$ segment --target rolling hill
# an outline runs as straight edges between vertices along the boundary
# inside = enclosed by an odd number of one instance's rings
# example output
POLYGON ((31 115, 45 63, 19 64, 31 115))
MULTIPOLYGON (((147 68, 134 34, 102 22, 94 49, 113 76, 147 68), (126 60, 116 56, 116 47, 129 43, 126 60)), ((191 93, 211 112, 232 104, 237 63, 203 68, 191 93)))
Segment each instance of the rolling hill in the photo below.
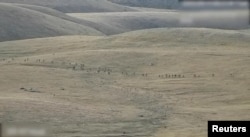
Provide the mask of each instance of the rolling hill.
POLYGON ((78 34, 86 35, 102 35, 102 33, 90 27, 85 26, 69 20, 65 20, 66 17, 62 14, 56 14, 62 16, 53 16, 54 12, 55 11, 51 12, 51 11, 47 9, 41 8, 40 7, 41 13, 37 7, 33 7, 33 9, 36 8, 36 10, 32 10, 31 6, 27 6, 31 8, 30 9, 15 5, 11 4, 0 4, 0 41, 13 40, 32 38, 45 37, 65 35, 80 35, 78 34), (50 15, 48 14, 51 13, 50 15))
POLYGON ((130 32, 113 36, 65 36, 14 41, 0 42, 0 121, 4 123, 13 122, 33 122, 41 124, 49 128, 53 137, 83 136, 88 137, 120 136, 137 137, 207 137, 207 120, 242 120, 249 119, 250 93, 249 52, 250 35, 239 31, 201 28, 172 28, 170 29, 153 29, 130 32))
MULTIPOLYGON (((119 39, 119 41, 128 41, 133 42, 140 41, 144 41, 148 43, 154 43, 158 41, 163 43, 172 42, 187 44, 187 45, 192 44, 202 43, 204 45, 215 45, 219 46, 220 45, 237 46, 238 44, 242 45, 247 46, 250 41, 249 36, 250 38, 250 35, 245 33, 241 32, 242 30, 236 31, 238 30, 224 30, 218 29, 198 28, 160 28, 156 29, 152 29, 136 31, 125 33, 123 34, 115 35, 110 39, 119 39)), ((177 46, 178 48, 178 45, 174 45, 177 46)))
POLYGON ((155 28, 163 28, 184 27, 188 27, 195 28, 193 27, 204 28, 227 29, 244 29, 249 28, 248 17, 248 12, 242 11, 237 11, 239 12, 234 11, 206 12, 184 12, 176 10, 162 11, 150 11, 145 10, 140 12, 123 12, 101 13, 73 13, 68 15, 81 19, 87 20, 93 22, 102 26, 98 30, 106 34, 114 34, 137 30, 155 28))
POLYGON ((81 19, 87 20, 93 22, 102 26, 101 29, 106 29, 104 30, 100 30, 106 34, 114 34, 126 32, 134 30, 143 29, 153 28, 162 27, 172 27, 176 26, 177 19, 176 18, 176 13, 174 12, 165 13, 159 12, 117 12, 113 13, 90 13, 92 14, 78 13, 68 14, 68 15, 81 19))
MULTIPOLYGON (((25 0, 18 3, 36 4, 34 5, 21 4, 15 3, 10 4, 5 3, 1 4, 2 7, 0 16, 3 20, 0 21, 1 25, 1 41, 8 40, 12 40, 29 38, 33 38, 66 35, 76 35, 80 34, 87 35, 92 35, 101 34, 112 35, 137 30, 158 28, 189 27, 228 29, 243 29, 250 28, 245 14, 240 14, 230 11, 222 13, 217 13, 210 15, 204 12, 184 12, 176 10, 163 10, 147 8, 133 8, 133 12, 129 11, 125 12, 110 12, 88 13, 70 13, 66 14, 51 8, 54 8, 50 6, 45 7, 37 5, 43 5, 50 0, 40 1, 33 1, 25 0), (22 21, 12 21, 15 19, 19 19, 22 21), (14 13, 8 12, 13 9, 14 13), (11 24, 7 22, 13 22, 11 24)), ((8 2, 16 2, 14 0, 8 2)), ((55 3, 60 1, 52 1, 55 3)), ((86 0, 84 3, 88 3, 86 0)), ((101 6, 105 6, 105 4, 101 6)))
POLYGON ((0 2, 11 3, 27 4, 32 5, 36 5, 40 6, 49 7, 58 10, 62 12, 70 13, 74 12, 113 12, 130 11, 134 11, 134 9, 124 6, 112 3, 105 0, 0 0, 0 2))

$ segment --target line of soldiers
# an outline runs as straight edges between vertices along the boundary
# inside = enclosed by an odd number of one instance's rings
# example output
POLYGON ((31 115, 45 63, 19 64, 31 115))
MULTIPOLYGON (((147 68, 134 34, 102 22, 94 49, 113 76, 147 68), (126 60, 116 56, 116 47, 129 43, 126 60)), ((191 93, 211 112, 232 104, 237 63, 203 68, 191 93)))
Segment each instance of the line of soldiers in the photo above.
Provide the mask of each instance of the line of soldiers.
MULTIPOLYGON (((112 72, 112 69, 104 67, 105 68, 98 67, 100 68, 85 68, 85 64, 71 63, 72 62, 68 63, 70 65, 69 68, 73 67, 72 68, 72 70, 76 71, 77 70, 86 70, 87 72, 96 71, 98 73, 99 73, 103 72, 108 74, 109 76, 112 72)), ((161 75, 158 75, 159 78, 185 78, 185 75, 181 74, 165 74, 161 75)), ((134 72, 130 74, 128 72, 124 71, 122 71, 122 75, 127 76, 136 76, 136 73, 134 72)), ((3 57, 0 61, 8 61, 9 64, 10 62, 15 60, 15 58, 13 57, 9 59, 4 58, 3 57)), ((45 59, 36 59, 36 62, 39 63, 45 63, 45 59)), ((142 73, 137 75, 141 75, 143 77, 147 77, 149 76, 148 73, 142 73)), ((202 76, 195 74, 194 75, 193 73, 193 78, 198 78, 202 76)), ((25 58, 24 61, 25 62, 29 62, 30 60, 29 58, 25 58)), ((56 63, 53 61, 49 61, 51 62, 47 62, 53 64, 56 63)), ((66 65, 67 63, 66 62, 62 62, 62 65, 66 65)), ((212 77, 215 77, 215 74, 211 74, 212 77)), ((233 74, 230 74, 231 77, 233 77, 233 74)))
POLYGON ((159 78, 185 78, 185 75, 177 74, 166 74, 162 75, 158 75, 159 78))

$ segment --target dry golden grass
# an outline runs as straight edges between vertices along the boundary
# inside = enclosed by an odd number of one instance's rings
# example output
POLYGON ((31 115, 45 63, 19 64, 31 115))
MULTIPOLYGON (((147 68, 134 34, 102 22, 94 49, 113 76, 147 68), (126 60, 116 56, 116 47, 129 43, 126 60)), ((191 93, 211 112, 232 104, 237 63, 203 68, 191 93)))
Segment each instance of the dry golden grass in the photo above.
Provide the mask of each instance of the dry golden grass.
POLYGON ((234 31, 202 29, 156 29, 133 32, 109 37, 95 36, 70 36, 51 38, 35 39, 0 43, 0 122, 36 122, 45 124, 51 127, 53 136, 63 137, 76 136, 82 136, 86 137, 95 136, 101 137, 106 136, 123 136, 180 137, 206 137, 207 120, 249 120, 250 94, 250 70, 249 62, 250 56, 249 39, 250 35, 234 31), (84 70, 81 69, 81 64, 84 64, 84 70))

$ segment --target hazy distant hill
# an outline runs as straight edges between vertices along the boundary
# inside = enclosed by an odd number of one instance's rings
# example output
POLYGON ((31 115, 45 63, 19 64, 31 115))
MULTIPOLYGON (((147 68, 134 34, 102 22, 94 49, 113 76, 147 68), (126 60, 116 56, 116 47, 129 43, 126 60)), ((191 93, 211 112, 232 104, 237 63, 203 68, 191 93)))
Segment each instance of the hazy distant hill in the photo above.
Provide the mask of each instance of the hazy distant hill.
POLYGON ((105 12, 124 11, 130 11, 134 10, 130 8, 125 6, 120 5, 104 0, 0 0, 0 2, 12 3, 27 4, 43 6, 48 7, 64 12, 105 12))
POLYGON ((125 5, 138 7, 142 7, 157 8, 165 8, 170 9, 178 6, 178 0, 109 0, 109 1, 120 4, 125 5))
POLYGON ((109 35, 110 34, 114 34, 126 32, 136 30, 152 28, 167 27, 176 27, 178 22, 178 13, 172 12, 115 12, 113 13, 94 13, 88 14, 82 13, 78 13, 68 14, 71 16, 90 21, 100 25, 102 27, 98 29, 104 33, 109 35))
POLYGON ((39 6, 33 5, 19 4, 15 4, 15 5, 25 8, 37 11, 53 16, 66 20, 79 24, 93 28, 99 31, 104 32, 105 34, 109 34, 111 33, 107 33, 105 32, 112 32, 113 35, 113 26, 112 28, 106 27, 105 28, 102 24, 98 23, 95 23, 84 19, 80 19, 70 16, 66 15, 66 14, 56 10, 50 8, 39 6))
POLYGON ((31 10, 26 8, 24 8, 10 4, 0 4, 0 41, 12 40, 32 38, 42 37, 46 37, 64 35, 76 35, 80 34, 85 35, 102 35, 102 33, 92 28, 82 25, 76 23, 71 21, 60 18, 56 16, 48 15, 50 14, 45 14, 45 12, 49 12, 51 11, 46 11, 46 9, 42 9, 44 10, 43 12, 39 12, 35 10, 31 10))
POLYGON ((144 12, 123 12, 101 13, 78 13, 68 14, 68 15, 93 22, 99 24, 100 28, 98 30, 106 34, 114 34, 131 31, 136 30, 146 29, 153 28, 164 28, 169 27, 167 28, 180 27, 207 28, 226 29, 244 29, 249 28, 247 17, 247 13, 241 13, 240 11, 238 15, 236 11, 216 12, 212 13, 202 12, 189 12, 189 13, 178 11, 169 11, 165 12, 157 11, 152 12, 150 11, 146 11, 144 12))

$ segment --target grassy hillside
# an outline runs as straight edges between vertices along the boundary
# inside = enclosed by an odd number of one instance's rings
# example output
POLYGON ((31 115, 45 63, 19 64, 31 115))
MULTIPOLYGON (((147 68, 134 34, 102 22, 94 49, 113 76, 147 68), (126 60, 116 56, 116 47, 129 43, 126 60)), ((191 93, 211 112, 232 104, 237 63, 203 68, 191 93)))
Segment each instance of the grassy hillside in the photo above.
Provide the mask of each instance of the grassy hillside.
POLYGON ((161 28, 157 29, 151 29, 131 32, 113 36, 115 38, 113 39, 119 38, 119 40, 129 41, 134 42, 139 41, 143 41, 153 43, 158 41, 161 42, 166 42, 176 41, 181 43, 192 44, 201 43, 205 46, 216 45, 226 45, 237 46, 238 44, 247 46, 250 41, 248 38, 250 35, 243 33, 242 34, 242 30, 237 31, 233 30, 210 29, 207 28, 161 28))
POLYGON ((52 8, 60 11, 69 13, 76 12, 113 12, 129 11, 134 10, 128 7, 112 3, 105 0, 0 0, 0 2, 13 3, 26 4, 43 6, 52 8))
MULTIPOLYGON (((92 28, 79 24, 76 23, 69 20, 65 20, 64 16, 53 16, 53 14, 48 15, 50 14, 48 13, 53 13, 55 11, 51 12, 50 10, 41 8, 43 11, 29 9, 21 7, 16 5, 8 4, 0 4, 0 41, 12 40, 32 38, 43 37, 55 36, 66 35, 80 35, 78 34, 87 35, 101 35, 102 33, 92 28)), ((28 6, 31 7, 33 6, 28 6)), ((57 14, 60 15, 62 14, 57 14)))
POLYGON ((207 137, 207 120, 245 120, 250 119, 249 113, 250 101, 250 88, 249 84, 250 76, 249 56, 250 52, 249 44, 250 40, 250 35, 237 31, 210 29, 178 28, 180 29, 155 29, 132 32, 113 36, 68 36, 5 42, 0 42, 0 122, 35 122, 44 124, 52 130, 52 136, 58 137, 79 136, 89 137, 120 136, 177 137, 207 137))

